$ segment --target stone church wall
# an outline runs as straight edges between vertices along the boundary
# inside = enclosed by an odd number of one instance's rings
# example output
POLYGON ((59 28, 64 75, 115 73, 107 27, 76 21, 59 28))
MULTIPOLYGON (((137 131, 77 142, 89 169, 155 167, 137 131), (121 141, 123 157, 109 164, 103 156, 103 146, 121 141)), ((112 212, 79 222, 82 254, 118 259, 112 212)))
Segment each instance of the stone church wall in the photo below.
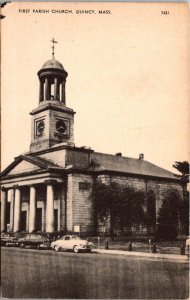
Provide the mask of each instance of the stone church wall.
POLYGON ((74 230, 74 226, 79 225, 80 225, 81 230, 81 234, 85 232, 92 232, 93 228, 93 220, 91 200, 90 202, 89 197, 91 190, 92 180, 91 176, 82 174, 69 174, 68 177, 67 201, 67 229, 68 231, 72 231, 74 230))
MULTIPOLYGON (((79 225, 81 229, 81 233, 89 234, 93 232, 93 224, 94 220, 93 215, 92 204, 89 198, 93 181, 92 176, 83 174, 68 174, 67 193, 67 231, 72 232, 74 231, 74 226, 79 225)), ((177 182, 169 181, 162 179, 150 179, 150 180, 138 177, 135 177, 115 175, 110 176, 108 175, 101 175, 97 177, 103 182, 106 183, 110 183, 110 181, 114 181, 121 185, 125 185, 133 187, 138 190, 149 191, 149 190, 153 191, 156 197, 156 218, 158 218, 158 214, 164 198, 167 192, 172 189, 178 191, 182 199, 183 195, 183 189, 181 185, 177 182)), ((99 221, 98 228, 98 233, 102 235, 103 234, 109 234, 109 218, 104 224, 99 221)), ((141 234, 146 235, 146 228, 141 228, 141 234)))
POLYGON ((65 222, 66 218, 65 213, 65 185, 61 185, 59 189, 59 193, 60 209, 60 230, 63 231, 65 230, 65 222))

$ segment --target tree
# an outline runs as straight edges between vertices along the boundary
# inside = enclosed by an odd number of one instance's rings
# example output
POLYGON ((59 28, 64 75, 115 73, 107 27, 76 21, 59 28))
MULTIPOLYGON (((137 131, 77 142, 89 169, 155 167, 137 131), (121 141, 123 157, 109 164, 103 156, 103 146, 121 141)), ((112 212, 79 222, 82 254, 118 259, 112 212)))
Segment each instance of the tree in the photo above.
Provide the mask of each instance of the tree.
POLYGON ((173 166, 176 169, 182 174, 178 175, 179 179, 180 178, 183 185, 183 201, 181 201, 179 209, 179 217, 181 225, 182 229, 181 227, 182 234, 188 235, 189 233, 189 193, 187 190, 187 184, 189 181, 189 164, 187 161, 179 162, 177 160, 173 166))
POLYGON ((144 211, 143 207, 145 198, 144 192, 140 191, 136 191, 131 187, 123 187, 118 184, 114 182, 109 184, 105 184, 99 181, 96 181, 93 186, 91 194, 91 199, 93 204, 94 214, 94 218, 95 230, 98 224, 98 219, 103 222, 109 217, 110 221, 110 234, 112 238, 114 235, 114 231, 118 226, 122 227, 127 226, 132 226, 138 228, 140 224, 144 224, 144 211))
POLYGON ((174 165, 173 163, 173 167, 179 171, 177 172, 179 172, 182 174, 178 175, 187 185, 189 174, 189 163, 186 161, 180 162, 176 161, 174 165))
POLYGON ((159 211, 158 222, 158 235, 159 237, 164 239, 171 240, 176 239, 178 232, 179 214, 181 199, 179 194, 178 191, 174 190, 169 190, 166 195, 164 199, 161 207, 159 211))
POLYGON ((181 233, 185 235, 189 235, 189 192, 187 191, 186 190, 183 201, 181 201, 179 209, 179 216, 181 227, 181 233))
POLYGON ((148 190, 147 195, 147 213, 146 218, 147 230, 148 234, 150 234, 155 233, 156 229, 156 199, 155 194, 153 190, 148 190))

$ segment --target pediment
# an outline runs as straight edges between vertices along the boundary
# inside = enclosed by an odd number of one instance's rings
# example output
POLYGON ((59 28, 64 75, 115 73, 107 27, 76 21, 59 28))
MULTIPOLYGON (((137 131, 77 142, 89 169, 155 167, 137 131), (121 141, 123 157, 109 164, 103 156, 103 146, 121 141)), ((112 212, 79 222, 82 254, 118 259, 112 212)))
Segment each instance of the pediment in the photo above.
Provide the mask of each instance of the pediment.
POLYGON ((25 160, 23 160, 19 163, 9 171, 6 175, 15 175, 25 173, 31 172, 42 169, 38 166, 32 163, 25 160))
POLYGON ((32 156, 27 154, 28 155, 20 155, 19 157, 15 158, 15 161, 6 168, 1 174, 1 178, 3 178, 9 176, 14 176, 27 173, 31 173, 37 172, 41 170, 54 170, 52 171, 59 170, 57 171, 63 170, 63 168, 52 162, 46 159, 39 157, 32 156))

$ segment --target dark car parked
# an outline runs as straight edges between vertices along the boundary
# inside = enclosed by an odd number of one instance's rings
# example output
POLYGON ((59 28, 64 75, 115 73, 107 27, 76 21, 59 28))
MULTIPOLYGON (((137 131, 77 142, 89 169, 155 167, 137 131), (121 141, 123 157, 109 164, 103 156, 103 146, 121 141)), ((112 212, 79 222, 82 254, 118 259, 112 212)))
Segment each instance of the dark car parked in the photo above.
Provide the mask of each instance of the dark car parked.
POLYGON ((44 234, 45 235, 39 234, 34 234, 30 233, 32 234, 27 234, 23 237, 18 239, 19 246, 23 248, 28 247, 40 249, 46 249, 50 248, 51 242, 51 241, 48 236, 44 234))
POLYGON ((1 233, 1 246, 17 246, 19 245, 18 240, 19 239, 12 234, 10 233, 1 233))

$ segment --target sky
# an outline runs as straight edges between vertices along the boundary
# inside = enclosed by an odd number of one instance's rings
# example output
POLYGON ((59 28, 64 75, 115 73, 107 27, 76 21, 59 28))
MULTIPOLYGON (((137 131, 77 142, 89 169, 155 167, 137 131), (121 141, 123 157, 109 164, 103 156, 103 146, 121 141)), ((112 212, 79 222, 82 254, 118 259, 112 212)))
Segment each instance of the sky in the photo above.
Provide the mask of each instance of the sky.
POLYGON ((68 74, 66 86, 66 105, 76 111, 74 129, 75 145, 91 147, 95 151, 112 154, 121 152, 123 156, 136 158, 143 152, 145 160, 171 171, 175 172, 171 165, 176 161, 189 160, 189 110, 188 19, 188 4, 183 3, 32 3, 9 3, 3 8, 2 13, 6 17, 2 20, 1 33, 1 94, 2 170, 13 161, 15 157, 29 150, 31 134, 31 117, 29 113, 38 106, 39 83, 37 73, 47 59, 51 59, 51 41, 53 36, 57 42, 55 50, 55 56, 63 65, 68 74), (109 11, 109 14, 100 14, 99 10, 109 11), (66 13, 65 10, 72 10, 72 13, 66 13))

